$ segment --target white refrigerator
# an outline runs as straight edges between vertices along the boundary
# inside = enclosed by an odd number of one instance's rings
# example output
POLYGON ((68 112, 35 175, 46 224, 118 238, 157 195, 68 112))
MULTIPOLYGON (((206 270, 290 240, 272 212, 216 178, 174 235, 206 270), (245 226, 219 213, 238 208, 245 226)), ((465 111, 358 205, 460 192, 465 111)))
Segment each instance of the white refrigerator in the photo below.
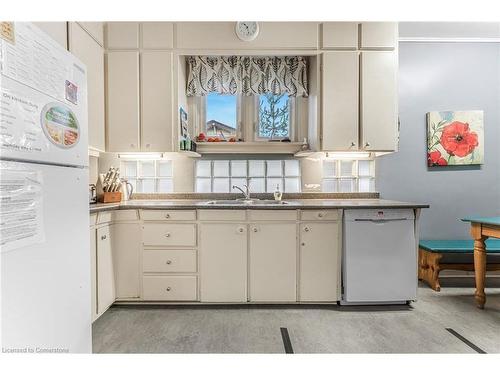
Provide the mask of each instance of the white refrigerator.
POLYGON ((91 353, 91 306, 90 273, 88 183, 87 85, 86 66, 30 22, 2 22, 0 39, 0 173, 1 323, 1 346, 4 353, 24 352, 29 353, 91 353))

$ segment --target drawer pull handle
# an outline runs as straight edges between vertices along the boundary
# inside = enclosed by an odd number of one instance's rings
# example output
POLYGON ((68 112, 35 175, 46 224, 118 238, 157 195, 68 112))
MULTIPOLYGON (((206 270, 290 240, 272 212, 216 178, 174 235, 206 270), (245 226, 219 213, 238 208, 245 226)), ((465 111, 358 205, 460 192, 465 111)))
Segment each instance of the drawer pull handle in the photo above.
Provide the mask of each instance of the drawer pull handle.
POLYGON ((105 235, 101 236, 101 240, 105 240, 107 237, 108 236, 105 235))
POLYGON ((170 237, 170 233, 166 233, 165 236, 166 237, 170 237))
POLYGON ((167 292, 171 291, 171 287, 167 287, 166 290, 167 292))
POLYGON ((165 218, 168 219, 170 218, 170 214, 165 214, 165 218))
POLYGON ((173 262, 171 260, 167 260, 166 263, 168 265, 169 265, 173 262))
POLYGON ((307 227, 305 227, 304 230, 305 232, 309 232, 310 229, 307 227))
POLYGON ((321 218, 323 217, 323 213, 318 213, 318 217, 321 218))
POLYGON ((258 229, 257 228, 253 228, 253 232, 258 232, 258 229))
POLYGON ((244 231, 244 229, 240 227, 239 229, 238 227, 238 232, 241 233, 245 232, 244 231))

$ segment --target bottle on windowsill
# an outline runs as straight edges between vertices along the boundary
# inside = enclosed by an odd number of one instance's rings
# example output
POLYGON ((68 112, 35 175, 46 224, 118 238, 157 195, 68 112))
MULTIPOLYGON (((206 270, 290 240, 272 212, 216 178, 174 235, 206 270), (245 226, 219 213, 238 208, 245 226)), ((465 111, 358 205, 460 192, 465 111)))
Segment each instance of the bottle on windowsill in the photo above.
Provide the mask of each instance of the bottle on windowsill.
POLYGON ((282 197, 282 193, 279 188, 279 187, 278 183, 276 186, 276 190, 274 192, 274 197, 275 201, 281 201, 282 197))

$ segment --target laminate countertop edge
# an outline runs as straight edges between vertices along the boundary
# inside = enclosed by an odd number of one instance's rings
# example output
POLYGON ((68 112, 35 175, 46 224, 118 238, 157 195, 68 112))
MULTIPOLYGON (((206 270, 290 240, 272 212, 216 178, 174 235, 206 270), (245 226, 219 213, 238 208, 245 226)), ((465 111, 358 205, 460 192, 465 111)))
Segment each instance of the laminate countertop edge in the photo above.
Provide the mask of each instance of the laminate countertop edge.
POLYGON ((208 204, 209 200, 134 200, 117 203, 99 203, 90 205, 90 214, 106 211, 138 209, 165 210, 222 209, 240 210, 244 209, 267 210, 285 210, 308 209, 403 209, 430 208, 428 204, 405 202, 382 199, 288 199, 289 204, 277 205, 258 205, 208 204))

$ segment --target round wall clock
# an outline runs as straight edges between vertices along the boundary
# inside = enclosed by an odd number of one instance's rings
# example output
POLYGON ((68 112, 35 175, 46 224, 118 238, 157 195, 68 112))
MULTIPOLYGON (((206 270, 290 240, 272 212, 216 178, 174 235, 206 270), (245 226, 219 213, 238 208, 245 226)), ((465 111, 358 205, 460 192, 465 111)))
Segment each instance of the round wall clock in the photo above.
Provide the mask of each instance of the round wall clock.
POLYGON ((259 33, 259 26, 258 22, 250 22, 247 21, 243 22, 237 22, 236 25, 235 30, 236 34, 240 40, 245 41, 251 41, 255 39, 258 35, 259 33))

